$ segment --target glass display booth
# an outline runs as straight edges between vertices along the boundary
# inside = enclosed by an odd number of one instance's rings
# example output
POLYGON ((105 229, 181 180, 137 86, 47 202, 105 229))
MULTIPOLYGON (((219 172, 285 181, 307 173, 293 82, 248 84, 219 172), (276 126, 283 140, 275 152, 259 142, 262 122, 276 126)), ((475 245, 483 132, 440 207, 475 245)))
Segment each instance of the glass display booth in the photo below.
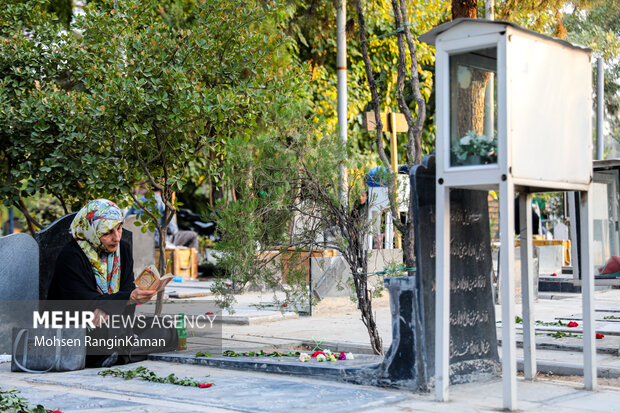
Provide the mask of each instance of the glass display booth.
MULTIPOLYGON (((435 393, 438 400, 447 400, 449 383, 450 217, 450 188, 464 188, 482 190, 500 190, 500 282, 502 309, 502 357, 504 408, 516 409, 516 368, 514 274, 514 196, 519 192, 521 223, 528 223, 521 228, 521 259, 522 263, 525 375, 532 380, 535 374, 534 318, 530 316, 533 298, 531 224, 531 193, 551 191, 580 191, 584 215, 582 233, 587 235, 581 252, 585 268, 589 268, 591 221, 588 214, 590 202, 588 195, 592 179, 591 88, 591 50, 523 29, 511 23, 478 19, 457 19, 434 28, 418 38, 436 47, 437 136, 436 140, 437 168, 436 280, 437 284, 436 310, 435 393)), ((593 388, 595 381, 593 313, 591 306, 592 275, 587 273, 584 291, 584 343, 586 388, 593 388)))
MULTIPOLYGON (((610 159, 606 160, 597 160, 593 162, 593 172, 592 197, 593 205, 591 213, 593 229, 592 238, 592 265, 595 276, 595 285, 606 285, 616 286, 620 285, 620 275, 615 273, 599 275, 600 271, 613 256, 620 257, 620 159, 610 159)), ((574 257, 577 265, 573 265, 573 285, 581 285, 581 275, 579 269, 580 258, 578 251, 581 238, 577 227, 583 212, 578 210, 579 200, 579 194, 573 194, 577 196, 569 196, 569 208, 571 219, 571 243, 573 251, 571 253, 574 257)))

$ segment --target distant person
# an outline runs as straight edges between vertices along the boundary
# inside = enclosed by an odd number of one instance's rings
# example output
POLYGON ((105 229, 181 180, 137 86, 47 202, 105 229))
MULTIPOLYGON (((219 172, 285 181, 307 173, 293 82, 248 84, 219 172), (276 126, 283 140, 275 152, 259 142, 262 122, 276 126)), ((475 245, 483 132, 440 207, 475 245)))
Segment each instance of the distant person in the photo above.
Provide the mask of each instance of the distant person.
POLYGON ((3 225, 2 230, 3 235, 9 235, 12 233, 20 233, 24 230, 24 226, 22 224, 20 220, 14 219, 13 224, 13 232, 10 231, 10 224, 9 220, 6 220, 3 225))
MULTIPOLYGON (((541 234, 540 225, 540 217, 533 208, 532 211, 532 234, 535 235, 541 234)), ((515 234, 518 235, 520 234, 520 217, 519 198, 516 198, 515 201, 515 213, 514 211, 515 216, 514 218, 515 234)))
POLYGON ((368 191, 363 191, 365 192, 360 193, 359 199, 354 203, 354 207, 352 211, 352 215, 355 219, 365 221, 363 220, 367 220, 368 210, 368 191))
MULTIPOLYGON (((190 248, 194 248, 198 250, 199 246, 197 233, 191 230, 179 230, 175 216, 167 226, 166 243, 169 244, 190 248)), ((162 199, 160 191, 154 191, 154 198, 156 202, 156 207, 161 217, 159 221, 162 225, 165 208, 165 204, 162 199)), ((139 216, 143 214, 142 208, 134 204, 128 211, 125 216, 134 215, 139 216)), ((159 247, 159 233, 156 228, 155 235, 155 243, 156 247, 159 247)), ((142 202, 147 201, 144 193, 137 199, 142 202)))

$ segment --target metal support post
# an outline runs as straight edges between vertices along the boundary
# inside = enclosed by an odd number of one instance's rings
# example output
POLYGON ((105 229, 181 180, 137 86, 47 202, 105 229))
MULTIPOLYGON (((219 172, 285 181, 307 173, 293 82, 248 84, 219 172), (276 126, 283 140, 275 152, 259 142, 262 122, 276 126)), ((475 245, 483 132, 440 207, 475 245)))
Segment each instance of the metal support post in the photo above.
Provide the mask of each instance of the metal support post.
POLYGON ((583 318, 583 336, 584 358, 584 385, 587 390, 595 390, 597 382, 595 333, 593 300, 594 286, 594 280, 592 254, 591 246, 593 242, 592 205, 591 190, 586 192, 581 192, 581 223, 581 266, 582 296, 583 302, 582 306, 583 318))
POLYGON ((435 398, 440 401, 447 401, 449 397, 449 336, 450 326, 449 322, 450 308, 450 188, 438 183, 436 187, 436 270, 435 333, 435 398))
POLYGON ((534 301, 533 249, 532 240, 532 219, 531 194, 527 193, 520 193, 519 199, 520 223, 520 245, 521 267, 522 299, 523 327, 524 374, 525 378, 532 381, 536 375, 536 355, 535 336, 534 301))
POLYGON ((514 188, 511 177, 507 176, 500 184, 500 247, 501 255, 500 260, 502 312, 502 354, 503 408, 515 411, 517 402, 516 391, 516 348, 515 325, 515 300, 514 293, 515 289, 514 272, 514 188))

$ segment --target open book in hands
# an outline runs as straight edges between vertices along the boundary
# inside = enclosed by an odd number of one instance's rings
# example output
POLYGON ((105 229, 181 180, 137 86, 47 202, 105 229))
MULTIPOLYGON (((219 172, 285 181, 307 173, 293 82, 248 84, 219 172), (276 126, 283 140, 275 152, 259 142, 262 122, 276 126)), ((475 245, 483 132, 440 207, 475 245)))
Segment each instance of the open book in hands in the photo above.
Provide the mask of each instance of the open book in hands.
POLYGON ((157 269, 153 264, 147 267, 135 278, 134 283, 137 287, 146 290, 150 290, 163 291, 168 283, 173 279, 173 274, 167 274, 161 277, 157 269))

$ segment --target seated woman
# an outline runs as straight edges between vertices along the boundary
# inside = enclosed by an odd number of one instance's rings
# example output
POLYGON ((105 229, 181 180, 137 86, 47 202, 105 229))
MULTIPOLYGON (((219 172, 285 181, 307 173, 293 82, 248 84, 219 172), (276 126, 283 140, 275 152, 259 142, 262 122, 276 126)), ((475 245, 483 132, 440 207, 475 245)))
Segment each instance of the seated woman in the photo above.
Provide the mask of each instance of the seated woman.
MULTIPOLYGON (((132 251, 129 245, 121 240, 124 219, 120 207, 105 198, 91 201, 78 212, 69 228, 73 238, 63 249, 58 256, 47 300, 80 300, 92 302, 95 316, 94 323, 97 328, 88 332, 88 335, 100 338, 119 336, 128 332, 112 328, 105 328, 100 325, 107 320, 111 314, 123 314, 131 317, 136 309, 134 304, 148 302, 157 292, 135 288, 134 284, 132 251)), ((118 358, 118 352, 113 351, 108 354, 87 357, 87 365, 107 367, 116 363, 118 358)))

